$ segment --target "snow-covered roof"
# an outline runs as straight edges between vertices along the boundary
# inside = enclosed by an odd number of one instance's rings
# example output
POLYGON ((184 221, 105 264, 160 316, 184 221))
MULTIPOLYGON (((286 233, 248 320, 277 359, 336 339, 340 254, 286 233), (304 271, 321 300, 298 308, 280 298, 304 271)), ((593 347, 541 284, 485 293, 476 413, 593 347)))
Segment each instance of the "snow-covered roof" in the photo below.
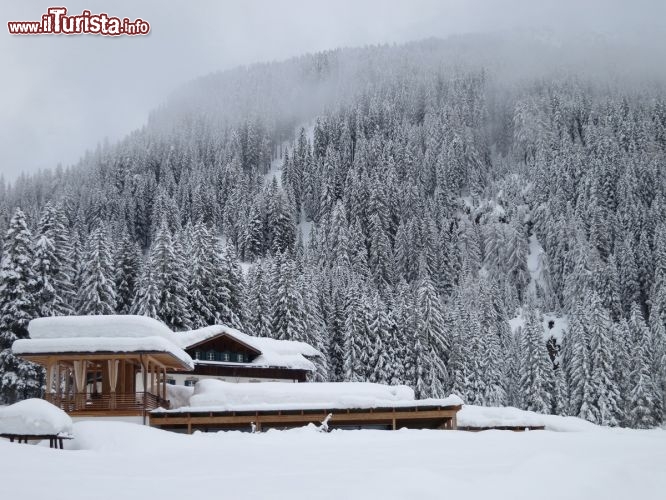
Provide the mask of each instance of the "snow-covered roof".
POLYGON ((506 427, 543 427, 547 430, 559 432, 571 432, 598 431, 605 428, 579 418, 540 414, 532 411, 521 410, 513 407, 485 407, 465 404, 457 414, 457 427, 476 427, 483 428, 506 427))
POLYGON ((191 358, 179 345, 170 329, 162 323, 149 317, 128 315, 106 315, 104 316, 68 316, 39 318, 31 321, 28 328, 31 339, 18 339, 12 346, 13 353, 20 355, 35 355, 51 353, 131 353, 152 352, 165 353, 180 361, 185 367, 194 368, 194 364, 191 358))
POLYGON ((172 341, 172 331, 165 325, 159 321, 149 317, 133 315, 92 315, 88 316, 63 316, 38 318, 30 321, 28 328, 30 339, 44 339, 85 337, 89 338, 96 337, 130 337, 134 338, 145 337, 162 337, 172 341))
POLYGON ((543 415, 530 411, 526 411, 511 407, 486 407, 471 405, 464 405, 457 415, 457 423, 459 427, 477 427, 481 428, 504 427, 536 427, 545 426, 545 421, 543 415))
POLYGON ((313 347, 306 343, 297 341, 278 340, 269 338, 254 337, 224 325, 215 325, 190 331, 174 333, 174 336, 181 347, 186 349, 221 335, 225 335, 244 344, 260 353, 255 359, 248 363, 229 363, 214 361, 195 360, 195 363, 224 365, 262 367, 278 367, 307 370, 311 371, 315 369, 313 363, 306 358, 311 357, 322 357, 321 353, 313 347))
POLYGON ((0 434, 8 434, 32 436, 45 435, 68 435, 72 433, 72 419, 62 410, 42 399, 27 399, 4 408, 0 408, 0 434))
POLYGON ((259 384, 237 384, 211 379, 199 381, 195 386, 188 405, 173 411, 254 411, 349 408, 370 408, 420 406, 456 406, 462 404, 462 400, 456 396, 440 399, 415 400, 414 391, 405 385, 391 386, 381 384, 354 382, 337 382, 300 384, 277 382, 270 382, 259 384))
POLYGON ((52 353, 130 353, 153 352, 168 353, 179 360, 192 370, 194 366, 191 357, 184 351, 172 342, 161 337, 143 337, 139 338, 127 337, 76 337, 70 338, 20 339, 14 342, 12 349, 15 354, 22 355, 52 353))
POLYGON ((259 353, 252 361, 245 363, 197 360, 196 363, 231 366, 264 367, 286 368, 313 371, 316 366, 307 358, 323 356, 320 352, 308 344, 303 342, 254 337, 224 325, 216 325, 185 332, 173 332, 161 322, 145 316, 125 315, 106 315, 102 316, 67 316, 40 318, 30 321, 28 328, 31 339, 16 340, 11 349, 17 354, 74 353, 105 353, 109 352, 124 353, 157 351, 170 354, 187 366, 194 368, 194 362, 184 350, 223 334, 245 345, 259 353))

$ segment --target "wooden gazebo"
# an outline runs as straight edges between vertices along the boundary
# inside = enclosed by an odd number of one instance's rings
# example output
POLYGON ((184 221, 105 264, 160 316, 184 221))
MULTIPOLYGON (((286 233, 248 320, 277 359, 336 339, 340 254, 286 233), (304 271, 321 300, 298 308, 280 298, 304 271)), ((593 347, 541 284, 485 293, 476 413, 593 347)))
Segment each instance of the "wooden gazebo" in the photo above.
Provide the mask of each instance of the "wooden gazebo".
POLYGON ((99 414, 103 412, 117 416, 141 414, 145 410, 150 410, 160 407, 169 408, 166 391, 167 371, 191 370, 189 367, 167 353, 154 351, 125 353, 116 352, 94 353, 80 353, 21 354, 23 358, 41 365, 46 369, 46 383, 45 400, 74 415, 99 414))
POLYGON ((191 358, 181 349, 170 341, 171 332, 160 323, 149 318, 133 316, 91 316, 86 318, 76 317, 42 318, 31 322, 30 331, 32 338, 16 341, 12 348, 17 355, 29 361, 42 365, 46 371, 45 399, 74 416, 96 415, 123 416, 144 416, 146 411, 161 407, 169 408, 167 397, 167 372, 190 371, 194 367, 191 358), (116 331, 115 336, 109 333, 110 329, 116 331))

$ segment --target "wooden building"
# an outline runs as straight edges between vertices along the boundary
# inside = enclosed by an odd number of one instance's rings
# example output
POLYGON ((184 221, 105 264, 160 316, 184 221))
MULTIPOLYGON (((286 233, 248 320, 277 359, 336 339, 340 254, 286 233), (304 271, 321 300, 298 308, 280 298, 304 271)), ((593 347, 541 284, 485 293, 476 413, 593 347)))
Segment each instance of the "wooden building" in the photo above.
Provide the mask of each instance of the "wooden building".
POLYGON ((15 354, 44 367, 46 372, 46 388, 44 398, 74 416, 145 416, 147 411, 160 407, 169 408, 167 389, 168 373, 189 372, 194 368, 193 360, 171 338, 172 332, 160 322, 146 317, 130 316, 88 316, 74 317, 40 318, 29 324, 30 339, 17 340, 12 347, 15 354))
MULTIPOLYGON (((394 429, 400 427, 455 429, 460 400, 387 401, 360 409, 355 401, 348 406, 330 406, 305 402, 296 408, 281 395, 270 409, 245 410, 220 406, 206 409, 187 407, 193 392, 186 387, 170 388, 172 384, 191 386, 201 379, 217 379, 208 386, 234 382, 305 382, 314 370, 319 352, 306 343, 253 337, 225 326, 218 325, 176 334, 159 321, 143 316, 70 316, 35 319, 29 325, 30 339, 15 340, 12 349, 16 355, 43 366, 46 372, 45 399, 75 417, 105 416, 114 418, 127 417, 165 429, 183 432, 195 430, 286 428, 327 421, 331 427, 362 427, 394 429), (173 408, 170 398, 176 401, 179 393, 190 395, 173 408)), ((298 389, 319 395, 326 384, 289 384, 282 384, 291 391, 298 389)), ((225 398, 232 392, 240 393, 243 400, 253 390, 228 383, 234 388, 223 389, 225 398)), ((346 395, 360 387, 354 384, 338 384, 337 389, 346 395)), ((261 385, 254 389, 273 388, 261 385)))
POLYGON ((284 429, 304 426, 310 424, 318 425, 326 422, 327 429, 378 429, 393 430, 404 428, 456 430, 456 415, 462 406, 458 404, 413 401, 408 404, 398 404, 390 406, 362 408, 331 407, 314 409, 305 407, 301 409, 240 411, 229 410, 215 411, 208 409, 199 410, 191 408, 166 412, 157 410, 150 413, 150 422, 151 426, 173 431, 190 434, 194 431, 213 432, 224 430, 232 430, 259 431, 271 428, 284 429))
POLYGON ((35 319, 29 323, 30 339, 17 340, 12 347, 15 354, 44 367, 46 372, 46 389, 44 398, 74 416, 145 416, 148 410, 170 407, 168 384, 192 386, 201 379, 211 378, 232 382, 288 381, 305 382, 314 368, 312 359, 322 355, 306 343, 252 337, 222 325, 175 333, 159 321, 146 316, 67 316, 35 319))
POLYGON ((315 369, 314 361, 323 355, 307 343, 292 341, 282 341, 274 339, 253 337, 223 325, 216 325, 187 332, 174 333, 174 337, 180 346, 190 355, 194 363, 194 370, 186 374, 174 373, 169 379, 171 383, 178 385, 194 385, 198 380, 210 378, 231 382, 253 382, 280 381, 305 382, 315 369))

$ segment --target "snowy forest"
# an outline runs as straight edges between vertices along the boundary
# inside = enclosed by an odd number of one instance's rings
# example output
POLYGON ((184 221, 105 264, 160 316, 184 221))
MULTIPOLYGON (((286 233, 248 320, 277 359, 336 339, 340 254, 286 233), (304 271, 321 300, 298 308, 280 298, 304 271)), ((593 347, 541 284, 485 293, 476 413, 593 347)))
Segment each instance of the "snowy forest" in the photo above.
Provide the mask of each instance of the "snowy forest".
POLYGON ((360 381, 410 385, 420 399, 457 393, 468 404, 517 407, 542 413, 578 416, 601 425, 649 428, 663 423, 666 370, 666 88, 656 83, 639 85, 575 71, 513 75, 475 43, 430 40, 405 45, 336 50, 209 75, 180 88, 152 113, 146 125, 115 144, 106 143, 83 156, 79 163, 0 183, 0 402, 39 396, 44 379, 39 367, 12 356, 12 341, 28 337, 27 322, 38 316, 82 314, 139 314, 157 318, 177 332, 221 322, 253 335, 309 342, 326 356, 318 362, 315 380, 360 381))

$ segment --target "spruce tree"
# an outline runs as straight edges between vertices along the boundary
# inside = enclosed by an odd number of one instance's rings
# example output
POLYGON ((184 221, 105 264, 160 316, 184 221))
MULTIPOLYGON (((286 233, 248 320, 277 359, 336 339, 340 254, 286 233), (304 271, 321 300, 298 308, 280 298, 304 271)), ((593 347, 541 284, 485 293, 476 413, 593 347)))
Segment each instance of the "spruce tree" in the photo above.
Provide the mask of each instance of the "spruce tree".
POLYGON ((448 373, 446 369, 445 362, 449 355, 449 341, 445 335, 443 314, 440 301, 436 293, 434 286, 428 276, 423 276, 418 291, 419 319, 418 332, 422 337, 422 343, 425 349, 424 356, 424 366, 427 371, 429 385, 428 394, 438 397, 443 397, 443 388, 448 382, 448 373))
POLYGON ((99 225, 91 233, 83 255, 81 278, 81 289, 79 295, 79 305, 78 310, 80 314, 89 315, 107 315, 115 313, 116 297, 114 287, 114 271, 109 242, 106 231, 99 225))
POLYGON ((377 292, 374 297, 371 304, 370 315, 367 319, 367 327, 370 339, 369 354, 370 352, 368 372, 370 381, 377 383, 386 384, 389 382, 390 378, 389 372, 390 356, 388 343, 389 339, 389 324, 387 315, 385 309, 385 305, 377 292))
POLYGON ((150 262, 148 261, 144 263, 140 279, 137 288, 137 292, 130 310, 131 314, 146 316, 162 321, 166 320, 160 314, 160 289, 156 281, 155 272, 150 262))
POLYGON ((276 286, 272 312, 272 333, 278 340, 290 340, 305 341, 305 331, 303 300, 297 286, 295 270, 295 262, 287 256, 277 256, 274 270, 273 281, 276 286))
POLYGON ((632 355, 632 359, 631 386, 629 394, 629 403, 628 420, 631 427, 645 429, 655 427, 661 423, 655 416, 653 409, 655 403, 655 399, 661 396, 655 383, 650 363, 649 336, 648 332, 643 330, 635 340, 632 355))
MULTIPOLYGON (((174 330, 186 330, 191 326, 189 306, 187 299, 186 262, 181 260, 182 256, 176 253, 176 245, 171 234, 166 218, 163 217, 156 234, 146 265, 150 268, 148 272, 149 278, 142 281, 140 288, 147 287, 155 287, 158 295, 156 310, 157 316, 168 326, 174 330)), ((139 291, 139 296, 152 296, 153 290, 143 289, 139 291)))
POLYGON ((583 306, 579 305, 571 312, 569 328, 565 338, 565 370, 568 382, 569 404, 569 414, 590 420, 594 418, 592 412, 591 366, 590 337, 587 320, 583 306))
POLYGON ((551 363, 549 359, 545 343, 543 339, 543 333, 538 311, 534 310, 531 306, 527 306, 526 311, 525 326, 522 336, 521 343, 522 357, 520 367, 520 385, 524 409, 547 414, 551 409, 551 395, 548 391, 550 381, 553 375, 551 363))
POLYGON ((220 299, 218 303, 218 321, 229 326, 242 330, 244 323, 245 286, 243 275, 239 265, 234 247, 227 243, 221 253, 216 275, 216 290, 219 295, 220 299))
POLYGON ((591 404, 591 412, 596 424, 611 426, 617 426, 620 421, 620 394, 615 375, 615 357, 613 351, 613 343, 610 317, 607 310, 603 307, 600 297, 593 292, 587 305, 591 353, 591 364, 590 383, 592 391, 590 396, 591 404))
POLYGON ((40 316, 68 315, 74 312, 72 305, 74 296, 72 284, 74 272, 70 259, 71 247, 69 243, 68 232, 60 212, 53 204, 47 203, 42 212, 37 231, 34 247, 35 270, 37 282, 36 299, 38 303, 40 316))
POLYGON ((260 260, 249 270, 247 282, 248 281, 247 307, 246 305, 247 316, 246 329, 248 333, 260 337, 271 337, 271 313, 269 289, 269 276, 267 276, 268 261, 260 260))
POLYGON ((128 314, 132 308, 134 299, 137 293, 137 288, 139 279, 141 272, 141 253, 137 243, 133 241, 126 231, 121 239, 115 254, 114 263, 115 273, 114 280, 116 295, 116 301, 115 308, 117 313, 122 314, 128 314))
POLYGON ((2 260, 0 266, 0 399, 9 405, 20 399, 40 396, 43 380, 43 370, 38 366, 21 359, 13 354, 11 348, 15 340, 29 338, 28 323, 40 314, 36 293, 39 289, 38 278, 33 268, 34 256, 32 245, 32 235, 27 226, 25 214, 17 208, 10 222, 4 240, 2 260))

